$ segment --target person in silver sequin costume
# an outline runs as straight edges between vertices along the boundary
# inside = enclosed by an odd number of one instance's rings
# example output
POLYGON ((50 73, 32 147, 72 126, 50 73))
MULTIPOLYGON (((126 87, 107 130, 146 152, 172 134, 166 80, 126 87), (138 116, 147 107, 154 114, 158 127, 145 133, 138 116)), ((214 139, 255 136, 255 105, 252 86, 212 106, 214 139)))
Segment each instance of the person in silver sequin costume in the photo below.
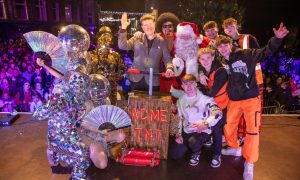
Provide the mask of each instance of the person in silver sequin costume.
MULTIPOLYGON (((79 84, 80 81, 76 82, 72 81, 70 82, 62 82, 56 85, 53 91, 53 93, 47 105, 48 106, 44 106, 43 111, 45 113, 40 114, 48 117, 48 146, 47 153, 49 162, 51 166, 57 166, 60 162, 64 162, 73 167, 72 172, 72 180, 86 179, 86 169, 90 166, 89 147, 84 144, 81 137, 77 131, 77 125, 80 120, 85 112, 85 106, 84 104, 86 99, 83 94, 81 89, 86 86, 84 82, 77 86, 73 84, 79 84)), ((38 118, 38 113, 33 114, 38 118)), ((76 71, 74 74, 79 75, 76 71)))
MULTIPOLYGON (((68 63, 68 69, 74 70, 63 75, 56 72, 44 64, 44 60, 37 59, 37 64, 44 67, 52 74, 61 80, 61 82, 55 85, 50 100, 47 104, 36 110, 34 116, 39 119, 48 119, 48 146, 47 153, 49 162, 51 166, 55 166, 59 165, 59 162, 64 162, 73 167, 72 170, 72 179, 86 179, 86 169, 90 166, 90 158, 95 166, 103 170, 107 165, 108 150, 107 146, 107 142, 120 142, 124 140, 125 136, 123 132, 117 131, 107 133, 107 130, 96 132, 92 132, 86 129, 80 127, 80 122, 86 113, 93 108, 93 105, 89 105, 87 97, 85 96, 89 89, 88 80, 89 82, 89 77, 82 73, 88 73, 88 71, 81 71, 88 69, 86 64, 81 64, 75 67, 72 63, 68 63)), ((75 56, 70 56, 71 62, 80 62, 72 60, 75 56)), ((75 54, 80 52, 72 52, 67 55, 75 54)), ((72 49, 77 49, 75 48, 69 47, 72 49)), ((62 37, 66 37, 64 34, 62 37)), ((84 54, 82 51, 80 54, 84 54)), ((75 24, 75 29, 77 28, 75 24)))

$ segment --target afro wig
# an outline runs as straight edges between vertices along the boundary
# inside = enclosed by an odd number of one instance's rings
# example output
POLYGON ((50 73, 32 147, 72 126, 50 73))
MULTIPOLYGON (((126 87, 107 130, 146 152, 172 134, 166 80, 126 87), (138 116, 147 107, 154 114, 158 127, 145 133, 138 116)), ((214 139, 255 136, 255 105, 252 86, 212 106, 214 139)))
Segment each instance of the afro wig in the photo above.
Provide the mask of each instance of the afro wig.
POLYGON ((162 13, 158 18, 156 24, 156 31, 158 32, 162 32, 162 25, 167 21, 171 21, 173 23, 174 29, 175 31, 176 29, 176 27, 180 21, 178 17, 174 14, 170 12, 165 12, 167 13, 162 13))

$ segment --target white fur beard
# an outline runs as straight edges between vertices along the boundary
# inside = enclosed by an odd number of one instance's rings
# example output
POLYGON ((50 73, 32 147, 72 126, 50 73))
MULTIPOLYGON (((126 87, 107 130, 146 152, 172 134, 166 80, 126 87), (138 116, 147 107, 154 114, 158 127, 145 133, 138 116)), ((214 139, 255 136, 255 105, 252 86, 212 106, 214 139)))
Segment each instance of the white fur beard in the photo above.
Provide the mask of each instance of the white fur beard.
POLYGON ((186 74, 191 74, 195 76, 198 82, 198 68, 197 57, 195 58, 191 58, 187 61, 185 62, 186 68, 186 74))
POLYGON ((195 40, 191 41, 187 41, 176 39, 175 46, 176 52, 176 56, 184 60, 185 62, 186 70, 186 74, 193 74, 196 78, 198 81, 198 69, 197 54, 199 47, 196 41, 195 40))
POLYGON ((179 57, 184 60, 192 58, 197 57, 197 54, 199 47, 196 41, 197 40, 188 41, 176 39, 175 43, 176 55, 178 57, 179 57))

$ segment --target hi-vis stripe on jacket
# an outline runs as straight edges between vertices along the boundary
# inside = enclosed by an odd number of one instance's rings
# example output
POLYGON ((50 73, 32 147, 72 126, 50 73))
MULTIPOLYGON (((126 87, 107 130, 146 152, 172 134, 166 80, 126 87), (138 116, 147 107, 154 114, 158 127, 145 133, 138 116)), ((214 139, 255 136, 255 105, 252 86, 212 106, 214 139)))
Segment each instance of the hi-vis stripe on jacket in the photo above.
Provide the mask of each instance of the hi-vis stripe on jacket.
MULTIPOLYGON (((239 42, 239 46, 243 49, 247 49, 250 48, 249 45, 249 41, 250 43, 249 39, 250 35, 248 34, 242 34, 240 38, 238 44, 239 42)), ((256 80, 258 85, 263 84, 263 76, 261 67, 260 63, 257 63, 255 68, 256 76, 256 80)))

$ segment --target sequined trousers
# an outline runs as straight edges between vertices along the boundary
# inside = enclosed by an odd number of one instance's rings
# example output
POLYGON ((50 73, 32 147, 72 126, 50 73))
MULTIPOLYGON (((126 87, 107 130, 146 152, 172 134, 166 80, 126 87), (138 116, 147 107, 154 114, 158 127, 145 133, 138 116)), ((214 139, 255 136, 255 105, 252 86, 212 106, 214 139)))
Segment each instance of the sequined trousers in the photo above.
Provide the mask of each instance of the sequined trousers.
POLYGON ((72 172, 72 180, 79 180, 86 179, 86 171, 90 164, 89 151, 87 146, 83 143, 81 138, 78 134, 76 127, 75 119, 70 118, 68 114, 64 112, 51 116, 53 117, 48 120, 48 144, 49 150, 53 152, 52 154, 54 163, 57 164, 60 162, 63 162, 73 167, 72 172))

